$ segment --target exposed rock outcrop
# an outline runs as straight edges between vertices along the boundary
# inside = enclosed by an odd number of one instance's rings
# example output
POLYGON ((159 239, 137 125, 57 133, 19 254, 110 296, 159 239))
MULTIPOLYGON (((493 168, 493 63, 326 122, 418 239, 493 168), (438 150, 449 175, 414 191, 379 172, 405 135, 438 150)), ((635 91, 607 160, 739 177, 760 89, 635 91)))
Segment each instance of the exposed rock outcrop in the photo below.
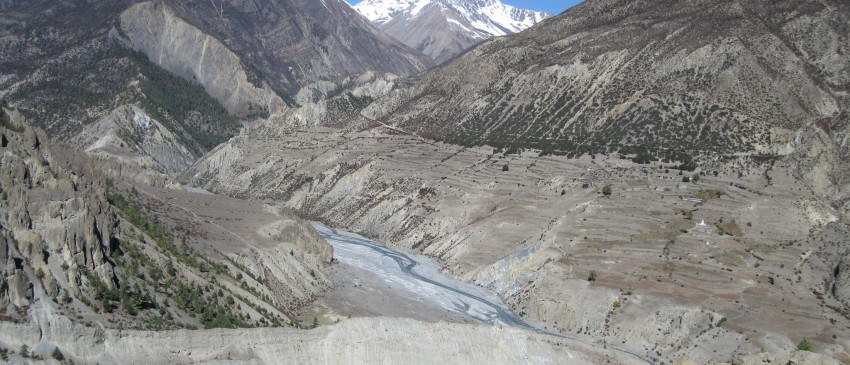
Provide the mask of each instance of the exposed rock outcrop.
POLYGON ((114 110, 109 115, 94 123, 85 127, 81 133, 73 139, 73 143, 80 145, 88 152, 93 155, 101 155, 107 158, 111 157, 122 162, 135 163, 140 171, 150 170, 154 173, 177 174, 183 171, 198 158, 183 145, 175 135, 158 121, 152 118, 136 105, 125 105, 114 110))
POLYGON ((108 287, 113 288, 116 283, 114 264, 109 258, 115 248, 112 243, 118 222, 102 194, 103 189, 90 162, 74 157, 75 152, 59 147, 49 146, 47 136, 41 131, 29 126, 16 110, 4 110, 2 116, 5 120, 2 131, 4 141, 3 156, 0 160, 0 187, 3 197, 0 206, 4 218, 0 223, 0 234, 3 238, 3 280, 8 281, 8 290, 1 293, 0 300, 20 308, 31 305, 34 286, 43 286, 48 297, 58 299, 62 288, 76 296, 82 296, 83 272, 91 272, 108 287))
MULTIPOLYGON (((326 268, 331 261, 332 249, 307 223, 285 211, 271 211, 264 206, 197 192, 162 190, 151 194, 152 187, 132 185, 141 175, 123 175, 119 169, 140 170, 140 166, 121 165, 115 158, 93 160, 86 154, 49 141, 43 131, 30 126, 16 110, 3 109, 0 131, 3 152, 0 162, 0 305, 16 322, 34 319, 26 315, 27 308, 50 308, 76 313, 73 319, 129 328, 164 329, 186 327, 247 327, 277 325, 298 325, 291 315, 329 286, 326 268), (250 217, 249 224, 265 224, 261 227, 241 226, 232 220, 232 209, 240 209, 241 217, 250 217), (242 244, 232 245, 234 238, 242 244)), ((127 106, 85 131, 100 136, 94 148, 113 147, 112 154, 147 148, 150 156, 188 153, 176 147, 174 138, 135 107, 127 106), (137 137, 143 139, 132 146, 119 146, 137 137)))
POLYGON ((831 291, 834 297, 850 306, 850 255, 846 255, 840 258, 839 262, 835 267, 834 274, 834 282, 831 291))
POLYGON ((161 2, 144 2, 132 6, 120 15, 121 32, 126 36, 130 47, 143 53, 153 62, 165 69, 189 80, 193 80, 203 85, 207 92, 225 106, 231 114, 244 116, 253 113, 254 108, 265 110, 271 115, 286 108, 284 101, 274 92, 270 86, 261 82, 257 85, 249 81, 245 66, 239 57, 213 36, 206 34, 199 29, 176 16, 170 7, 161 2))
POLYGON ((190 2, 175 0, 166 0, 178 16, 218 39, 247 63, 252 64, 275 88, 294 96, 301 87, 320 81, 332 81, 352 75, 370 71, 403 75, 413 75, 424 70, 433 64, 429 57, 410 48, 381 31, 358 13, 345 1, 286 0, 256 1, 218 1, 214 6, 207 2, 190 2))

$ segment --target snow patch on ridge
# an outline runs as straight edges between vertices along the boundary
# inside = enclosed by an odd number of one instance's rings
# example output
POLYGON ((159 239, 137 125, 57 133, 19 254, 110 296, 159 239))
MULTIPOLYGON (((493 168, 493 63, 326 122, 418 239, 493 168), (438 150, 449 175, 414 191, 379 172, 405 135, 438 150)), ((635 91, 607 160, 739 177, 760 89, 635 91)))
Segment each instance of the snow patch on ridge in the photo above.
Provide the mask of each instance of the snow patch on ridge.
MULTIPOLYGON (((379 26, 395 18, 413 19, 428 5, 436 4, 449 11, 460 15, 466 23, 470 24, 475 29, 464 28, 480 37, 500 36, 515 33, 523 30, 550 16, 546 13, 517 8, 503 3, 497 0, 365 0, 353 7, 371 21, 379 26)), ((453 23, 462 24, 455 20, 453 23)))
POLYGON ((138 109, 134 108, 134 121, 136 122, 140 129, 144 130, 148 129, 151 123, 151 118, 147 115, 142 112, 138 109))

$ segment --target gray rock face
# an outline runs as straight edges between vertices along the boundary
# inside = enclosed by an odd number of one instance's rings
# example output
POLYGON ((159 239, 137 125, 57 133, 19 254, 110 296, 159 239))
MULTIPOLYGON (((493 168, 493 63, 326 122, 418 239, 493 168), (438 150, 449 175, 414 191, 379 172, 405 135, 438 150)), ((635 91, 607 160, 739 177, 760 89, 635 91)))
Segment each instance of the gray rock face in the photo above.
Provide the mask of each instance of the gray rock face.
POLYGON ((197 157, 169 130, 158 121, 150 117, 140 108, 134 105, 125 105, 116 109, 109 115, 95 123, 86 126, 82 132, 73 139, 73 143, 80 146, 87 152, 115 158, 120 161, 133 162, 138 165, 139 171, 150 170, 168 174, 176 174, 183 171, 194 162, 197 157))
POLYGON ((120 15, 121 32, 126 36, 131 47, 147 55, 150 60, 165 69, 189 80, 195 80, 205 87, 206 91, 225 106, 232 115, 248 115, 255 108, 265 110, 270 114, 278 112, 286 107, 283 100, 266 84, 256 85, 248 81, 247 68, 237 56, 218 40, 176 16, 168 6, 158 2, 143 2, 133 6, 120 15))
POLYGON ((292 95, 305 85, 322 80, 333 80, 354 74, 371 71, 410 75, 420 72, 432 64, 429 57, 415 51, 382 32, 355 11, 345 1, 279 0, 265 1, 216 1, 216 8, 210 2, 196 1, 166 1, 177 15, 216 38, 267 77, 273 86, 292 95))
POLYGON ((418 78, 413 86, 401 89, 366 108, 363 115, 430 138, 466 145, 488 145, 512 149, 535 148, 558 153, 597 153, 644 148, 658 154, 668 150, 686 149, 696 156, 703 152, 728 154, 737 153, 786 154, 790 131, 821 118, 833 116, 847 106, 846 90, 850 84, 849 39, 845 36, 850 13, 846 2, 825 0, 775 2, 753 1, 732 3, 710 0, 646 2, 602 0, 586 2, 525 32, 484 43, 455 60, 418 78))
POLYGON ((33 297, 33 285, 42 284, 48 297, 57 298, 60 286, 81 297, 82 271, 91 271, 108 287, 114 287, 116 281, 112 263, 107 259, 112 252, 111 241, 118 222, 102 195, 102 188, 83 171, 86 166, 80 166, 80 176, 67 170, 58 161, 74 161, 74 152, 48 146, 46 134, 27 125, 18 112, 5 110, 1 117, 6 118, 3 138, 7 141, 3 148, 4 155, 0 161, 0 188, 4 194, 0 206, 4 219, 0 224, 0 233, 3 237, 3 278, 8 284, 7 291, 0 293, 0 301, 19 308, 29 306, 33 297))
POLYGON ((846 303, 850 303, 850 256, 843 256, 835 268, 834 275, 834 283, 832 289, 832 295, 837 299, 846 303))

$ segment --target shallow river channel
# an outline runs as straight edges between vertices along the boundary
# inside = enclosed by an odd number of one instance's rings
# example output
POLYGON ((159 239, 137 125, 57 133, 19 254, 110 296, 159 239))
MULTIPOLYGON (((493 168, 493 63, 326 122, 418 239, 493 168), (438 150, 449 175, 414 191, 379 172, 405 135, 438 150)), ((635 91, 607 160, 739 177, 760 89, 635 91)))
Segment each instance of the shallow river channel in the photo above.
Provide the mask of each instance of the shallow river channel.
MULTIPOLYGON (((429 258, 419 255, 410 254, 391 249, 369 239, 356 234, 330 228, 314 221, 313 226, 334 247, 334 258, 342 263, 368 272, 378 276, 388 285, 398 290, 403 290, 436 304, 448 311, 483 322, 491 324, 500 324, 520 328, 539 333, 568 339, 594 345, 600 345, 591 340, 548 331, 532 326, 516 316, 498 296, 482 287, 455 279, 443 273, 439 264, 429 258)), ((648 364, 653 363, 632 352, 608 346, 608 348, 622 353, 648 364)))

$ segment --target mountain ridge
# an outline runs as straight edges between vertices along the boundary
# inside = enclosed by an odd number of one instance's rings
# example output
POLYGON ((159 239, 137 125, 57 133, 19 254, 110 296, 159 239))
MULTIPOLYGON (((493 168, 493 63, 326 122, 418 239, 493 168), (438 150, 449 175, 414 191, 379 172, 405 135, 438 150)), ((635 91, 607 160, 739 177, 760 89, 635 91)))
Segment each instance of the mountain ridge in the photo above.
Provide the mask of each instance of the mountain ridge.
POLYGON ((429 55, 438 63, 448 60, 474 44, 492 37, 516 33, 537 23, 550 16, 546 13, 518 8, 504 4, 497 0, 364 0, 353 7, 384 31, 412 48, 429 55))
MULTIPOLYGON (((527 31, 483 43, 454 60, 412 80, 413 86, 399 89, 364 109, 363 116, 435 139, 463 145, 489 145, 514 151, 525 148, 573 155, 617 152, 649 154, 649 150, 694 150, 691 154, 728 153, 782 154, 791 129, 847 109, 850 71, 846 56, 849 41, 841 30, 846 28, 846 5, 831 0, 770 5, 754 2, 727 7, 715 1, 692 1, 687 4, 609 1, 605 0, 582 4, 527 31), (811 42, 821 42, 824 47, 810 48, 811 42)), ((654 157, 671 158, 668 153, 654 157)))
POLYGON ((322 3, 305 0, 276 0, 268 2, 225 1, 119 0, 106 2, 41 0, 29 1, 7 0, 0 18, 0 95, 12 103, 53 138, 69 141, 88 126, 133 103, 173 134, 181 145, 175 151, 187 148, 189 160, 164 164, 161 169, 179 173, 174 167, 184 168, 211 148, 236 134, 243 125, 296 106, 292 97, 303 87, 319 82, 330 82, 355 74, 375 70, 403 75, 412 75, 431 65, 430 58, 411 49, 383 33, 342 1, 322 3))

